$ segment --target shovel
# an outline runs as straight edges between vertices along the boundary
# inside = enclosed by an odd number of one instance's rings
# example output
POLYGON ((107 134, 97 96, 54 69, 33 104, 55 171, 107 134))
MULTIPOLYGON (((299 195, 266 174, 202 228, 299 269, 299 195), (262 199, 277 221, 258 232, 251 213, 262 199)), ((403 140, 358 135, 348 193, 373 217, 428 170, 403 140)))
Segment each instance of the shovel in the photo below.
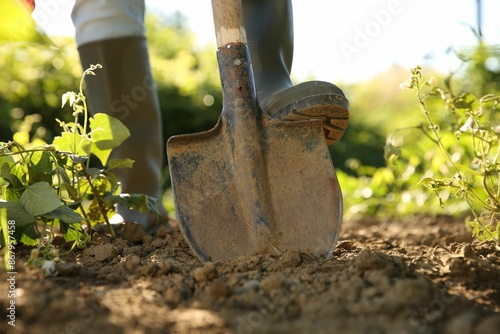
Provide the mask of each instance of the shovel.
POLYGON ((218 261, 251 254, 274 253, 278 254, 287 250, 307 252, 319 257, 329 257, 332 253, 340 230, 342 214, 342 195, 331 158, 325 140, 321 120, 291 121, 281 121, 272 119, 259 108, 250 57, 242 17, 241 0, 212 0, 212 4, 218 49, 217 56, 223 96, 223 110, 215 127, 211 130, 194 134, 173 136, 167 142, 167 152, 177 219, 182 233, 196 255, 203 261, 218 261))

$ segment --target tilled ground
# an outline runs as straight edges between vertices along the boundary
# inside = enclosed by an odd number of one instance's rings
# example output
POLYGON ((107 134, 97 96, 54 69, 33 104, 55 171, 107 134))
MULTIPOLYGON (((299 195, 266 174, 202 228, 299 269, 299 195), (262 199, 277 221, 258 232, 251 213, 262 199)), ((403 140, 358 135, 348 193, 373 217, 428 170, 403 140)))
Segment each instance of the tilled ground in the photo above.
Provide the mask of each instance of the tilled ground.
MULTIPOLYGON (((228 261, 202 264, 192 253, 179 232, 160 229, 155 236, 148 236, 134 224, 128 225, 120 237, 113 239, 95 234, 90 248, 72 253, 57 265, 58 276, 44 278, 40 270, 24 267, 31 249, 17 249, 16 299, 16 327, 9 326, 7 315, 1 316, 0 333, 128 333, 441 333, 500 333, 500 247, 494 243, 473 241, 463 222, 444 217, 434 218, 416 218, 397 221, 364 220, 345 222, 333 257, 327 260, 315 258, 307 253, 286 252, 279 254, 244 257, 228 261)), ((4 315, 9 304, 7 273, 1 273, 0 306, 4 315)))

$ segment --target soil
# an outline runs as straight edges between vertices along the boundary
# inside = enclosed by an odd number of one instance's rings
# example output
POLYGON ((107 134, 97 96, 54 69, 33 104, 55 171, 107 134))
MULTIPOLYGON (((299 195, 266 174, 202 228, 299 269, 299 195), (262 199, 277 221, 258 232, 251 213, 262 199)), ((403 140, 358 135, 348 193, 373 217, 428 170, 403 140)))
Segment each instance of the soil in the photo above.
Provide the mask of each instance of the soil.
POLYGON ((56 265, 57 276, 45 277, 40 269, 25 266, 31 249, 19 246, 16 250, 15 299, 15 327, 8 324, 9 319, 5 314, 10 302, 7 296, 9 274, 1 273, 0 333, 128 333, 398 333, 454 333, 500 333, 500 247, 494 243, 474 241, 464 222, 446 217, 395 220, 365 219, 345 222, 333 258, 318 259, 306 253, 286 252, 279 254, 247 256, 228 261, 202 264, 192 253, 178 230, 159 229, 154 236, 148 236, 134 224, 127 225, 119 238, 94 234, 89 248, 71 253, 56 265))

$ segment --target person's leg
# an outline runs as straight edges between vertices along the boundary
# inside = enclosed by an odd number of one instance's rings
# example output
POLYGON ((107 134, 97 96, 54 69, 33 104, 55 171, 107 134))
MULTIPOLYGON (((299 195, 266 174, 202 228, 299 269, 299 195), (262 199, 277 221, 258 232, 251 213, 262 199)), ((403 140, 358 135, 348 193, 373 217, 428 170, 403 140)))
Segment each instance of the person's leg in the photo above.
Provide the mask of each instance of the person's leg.
POLYGON ((347 126, 348 120, 348 102, 341 90, 333 84, 321 81, 312 81, 293 86, 290 76, 293 54, 293 14, 291 0, 270 1, 266 0, 243 0, 243 11, 247 35, 253 66, 258 98, 262 109, 274 118, 289 120, 296 120, 320 117, 323 118, 326 141, 331 145, 342 136, 347 126))
MULTIPOLYGON (((98 63, 104 66, 93 76, 86 76, 86 94, 89 110, 92 114, 103 112, 120 119, 130 130, 131 136, 119 147, 113 151, 112 158, 129 158, 135 161, 132 169, 125 168, 116 170, 117 177, 121 183, 121 192, 143 194, 157 198, 163 216, 162 220, 166 221, 167 217, 166 211, 161 204, 161 178, 163 145, 160 110, 155 86, 151 72, 146 41, 144 34, 144 14, 145 8, 143 0, 117 0, 111 1, 77 0, 71 15, 75 26, 78 49, 83 69, 98 63)), ((117 210, 118 214, 111 219, 116 223, 125 222, 136 222, 143 226, 146 231, 154 229, 157 219, 156 215, 144 214, 118 205, 117 210)))

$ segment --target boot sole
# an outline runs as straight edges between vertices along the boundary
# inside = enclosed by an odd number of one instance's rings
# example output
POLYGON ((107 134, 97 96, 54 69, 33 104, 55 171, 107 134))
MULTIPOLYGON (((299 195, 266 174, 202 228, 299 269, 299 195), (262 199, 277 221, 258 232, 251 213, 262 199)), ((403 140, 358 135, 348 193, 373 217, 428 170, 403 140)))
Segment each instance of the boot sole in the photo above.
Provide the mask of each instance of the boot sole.
POLYGON ((333 144, 343 136, 348 125, 349 115, 349 102, 345 97, 342 91, 334 85, 328 83, 313 81, 300 84, 291 88, 287 89, 285 94, 277 93, 273 98, 273 103, 267 108, 266 112, 276 119, 291 121, 314 119, 323 119, 323 126, 326 142, 329 145, 333 144))

